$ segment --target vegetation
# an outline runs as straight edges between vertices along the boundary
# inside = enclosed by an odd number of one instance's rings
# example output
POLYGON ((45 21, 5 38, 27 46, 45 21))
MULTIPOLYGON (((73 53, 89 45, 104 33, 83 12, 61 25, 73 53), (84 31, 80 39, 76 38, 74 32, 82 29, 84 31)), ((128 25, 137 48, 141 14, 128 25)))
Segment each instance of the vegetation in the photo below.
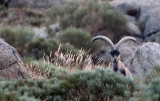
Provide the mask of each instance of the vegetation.
POLYGON ((48 25, 46 24, 50 21, 48 21, 48 17, 46 15, 45 17, 45 12, 38 10, 31 9, 27 8, 20 8, 22 9, 15 8, 11 8, 7 9, 3 6, 0 6, 0 22, 6 25, 13 25, 11 26, 18 25, 23 25, 27 26, 26 25, 34 27, 40 27, 42 25, 48 25))
POLYGON ((6 7, 2 5, 0 5, 0 14, 1 12, 6 10, 6 7))
MULTIPOLYGON (((12 94, 7 96, 17 99, 16 101, 23 99, 21 98, 39 100, 44 100, 48 101, 53 100, 59 101, 72 100, 82 101, 92 100, 96 101, 100 99, 103 100, 109 99, 113 99, 117 97, 120 97, 126 100, 130 97, 135 90, 135 85, 133 81, 128 78, 125 77, 119 73, 118 74, 110 71, 111 70, 106 69, 102 69, 98 68, 92 71, 77 71, 73 73, 70 73, 57 67, 51 66, 51 64, 41 66, 44 67, 49 66, 51 70, 50 74, 52 74, 51 78, 45 79, 41 79, 35 80, 29 79, 31 80, 15 80, 9 81, 1 80, 0 83, 0 91, 4 93, 1 94, 12 94)), ((3 101, 2 98, 0 100, 3 101)))
MULTIPOLYGON (((46 10, 42 9, 21 8, 7 8, 0 4, 0 35, 6 42, 15 47, 22 57, 23 61, 28 72, 31 78, 26 80, 21 79, 8 81, 4 79, 0 79, 0 101, 160 101, 160 66, 155 66, 149 74, 148 73, 143 84, 140 84, 135 81, 125 77, 119 73, 115 73, 108 68, 102 68, 102 66, 97 66, 93 65, 91 55, 89 54, 94 54, 104 44, 100 41, 92 42, 92 37, 96 35, 99 30, 103 29, 107 29, 107 33, 102 33, 113 39, 118 36, 125 31, 127 20, 121 11, 117 10, 113 10, 110 6, 108 2, 104 1, 102 2, 99 0, 73 0, 75 1, 67 2, 62 5, 56 5, 52 8, 46 10), (48 37, 39 37, 35 35, 36 31, 34 30, 42 27, 42 26, 47 28, 48 37), (58 28, 53 29, 54 31, 48 29, 51 24, 55 24, 58 28)), ((144 28, 144 22, 139 21, 137 24, 142 31, 144 28)))
POLYGON ((2 38, 8 43, 16 48, 19 53, 23 53, 24 48, 26 48, 29 42, 33 39, 34 33, 30 27, 14 26, 16 27, 5 26, 7 27, 3 27, 0 31, 0 37, 2 38))
POLYGON ((136 97, 129 99, 132 101, 141 101, 139 100, 144 101, 159 101, 160 99, 160 66, 155 66, 147 75, 146 77, 143 85, 140 86, 142 87, 140 87, 138 96, 134 96, 136 97))
POLYGON ((77 29, 73 27, 70 27, 58 35, 58 40, 59 38, 60 42, 64 43, 68 43, 72 45, 77 48, 81 49, 85 49, 87 51, 91 50, 92 52, 98 50, 102 45, 103 44, 99 41, 94 43, 92 42, 92 38, 90 34, 87 32, 80 29, 77 29))
POLYGON ((54 53, 58 48, 58 47, 61 43, 61 51, 64 53, 72 50, 72 52, 76 54, 80 49, 84 49, 85 52, 93 53, 97 51, 103 45, 100 41, 92 42, 92 36, 96 34, 98 30, 105 27, 110 32, 118 31, 118 32, 122 31, 125 26, 127 21, 122 12, 116 11, 111 9, 110 5, 106 2, 104 3, 94 0, 88 0, 86 1, 77 1, 67 2, 63 5, 58 5, 45 11, 46 10, 40 10, 28 8, 24 8, 20 9, 16 8, 11 8, 5 9, 2 5, 0 8, 2 9, 0 13, 0 22, 7 26, 5 26, 0 29, 0 36, 7 42, 16 48, 21 55, 27 57, 33 57, 37 59, 43 58, 44 53, 45 54, 49 55, 51 51, 54 55, 54 53), (34 36, 34 27, 40 27, 44 25, 46 25, 46 27, 49 27, 49 24, 51 24, 55 23, 59 25, 58 32, 56 33, 51 30, 46 33, 50 33, 48 38, 36 38, 38 37, 33 38, 34 36), (27 25, 32 27, 23 27, 27 25), (18 27, 12 27, 16 25, 18 27))
POLYGON ((97 34, 98 30, 104 28, 104 27, 108 29, 106 30, 109 32, 115 33, 117 32, 119 33, 124 31, 125 26, 127 22, 127 20, 124 16, 122 12, 114 10, 111 10, 111 9, 110 5, 106 2, 99 2, 95 0, 89 0, 85 1, 74 1, 65 3, 65 5, 59 6, 61 5, 55 6, 52 9, 48 10, 48 15, 53 23, 58 21, 62 29, 66 29, 71 26, 85 30, 93 35, 97 34))
POLYGON ((43 63, 42 61, 40 62, 33 61, 32 63, 32 67, 29 66, 30 70, 32 69, 32 75, 33 77, 33 73, 41 73, 39 74, 35 74, 40 76, 43 78, 38 78, 25 80, 19 79, 21 80, 16 80, 6 81, 5 79, 1 79, 0 82, 0 100, 3 101, 22 101, 26 100, 41 101, 45 100, 48 101, 65 101, 67 100, 86 101, 90 100, 95 101, 100 100, 127 101, 159 101, 160 99, 160 85, 159 72, 160 66, 155 66, 151 72, 150 72, 146 78, 147 82, 146 80, 143 85, 141 83, 141 86, 134 83, 134 81, 129 78, 124 77, 122 74, 113 72, 109 69, 96 68, 91 70, 77 70, 73 72, 69 71, 68 70, 61 67, 55 66, 52 64, 47 62, 43 63), (151 80, 147 81, 149 76, 151 80))
POLYGON ((44 38, 39 38, 35 40, 33 40, 33 41, 29 43, 28 52, 29 53, 33 53, 31 54, 35 56, 34 57, 38 58, 42 58, 44 54, 45 54, 49 55, 51 51, 56 51, 58 48, 58 42, 57 41, 52 39, 48 40, 44 38))

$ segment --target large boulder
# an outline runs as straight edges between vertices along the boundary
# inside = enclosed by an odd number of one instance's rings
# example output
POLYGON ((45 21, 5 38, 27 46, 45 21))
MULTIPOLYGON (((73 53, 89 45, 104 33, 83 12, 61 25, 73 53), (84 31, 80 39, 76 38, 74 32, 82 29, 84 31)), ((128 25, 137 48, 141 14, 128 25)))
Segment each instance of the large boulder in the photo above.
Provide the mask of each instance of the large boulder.
POLYGON ((112 0, 114 1, 110 1, 112 2, 110 3, 112 8, 116 9, 120 9, 121 10, 127 15, 132 16, 136 18, 138 18, 140 14, 140 7, 137 2, 134 1, 136 0, 112 0))
POLYGON ((126 29, 126 31, 127 35, 134 36, 142 37, 142 33, 138 26, 137 27, 137 23, 140 13, 140 6, 135 1, 131 0, 114 0, 110 2, 112 8, 115 9, 119 9, 123 12, 124 12, 125 15, 128 20, 128 22, 125 29, 126 29))
POLYGON ((150 36, 146 38, 145 39, 146 42, 155 42, 160 43, 160 32, 156 32, 158 33, 153 34, 150 36))
POLYGON ((146 74, 156 65, 160 65, 160 44, 153 42, 148 42, 146 43, 141 45, 137 48, 133 57, 130 61, 129 64, 130 62, 129 67, 129 69, 131 72, 133 76, 134 77, 138 77, 140 80, 141 83, 144 79, 146 74))
POLYGON ((128 22, 126 28, 126 33, 127 31, 128 35, 133 36, 142 37, 142 35, 141 31, 138 26, 131 22, 128 22))
POLYGON ((42 27, 40 28, 34 28, 35 33, 35 37, 43 38, 47 38, 48 37, 47 28, 46 27, 42 27))
POLYGON ((29 78, 29 76, 25 67, 20 57, 15 48, 14 48, 5 42, 4 41, 3 39, 0 39, 0 58, 1 56, 0 61, 0 77, 2 77, 8 80, 12 79, 16 79, 20 78, 25 79, 29 78))
MULTIPOLYGON (((134 23, 131 25, 135 24, 137 26, 133 28, 135 29, 138 26, 142 33, 143 33, 143 37, 144 39, 151 35, 155 34, 160 31, 159 28, 160 30, 160 22, 159 24, 160 18, 160 2, 159 0, 155 0, 153 3, 153 0, 139 0, 141 1, 135 0, 114 0, 110 2, 111 6, 116 9, 121 9, 123 11, 127 18, 129 22, 134 23)), ((130 30, 129 28, 128 30, 130 30)))
POLYGON ((160 19, 160 14, 159 10, 160 12, 160 7, 158 7, 148 12, 145 16, 145 18, 142 17, 141 19, 144 19, 145 25, 144 33, 143 34, 145 38, 148 36, 149 36, 158 32, 160 32, 160 21, 159 23, 160 19))

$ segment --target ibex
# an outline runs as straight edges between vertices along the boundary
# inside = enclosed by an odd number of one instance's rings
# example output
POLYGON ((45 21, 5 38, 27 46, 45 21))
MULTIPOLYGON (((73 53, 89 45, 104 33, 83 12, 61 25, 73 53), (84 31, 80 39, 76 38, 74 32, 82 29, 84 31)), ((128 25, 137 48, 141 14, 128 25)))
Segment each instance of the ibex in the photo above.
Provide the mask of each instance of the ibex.
POLYGON ((120 57, 120 53, 119 49, 122 44, 127 41, 132 40, 136 42, 136 39, 133 37, 128 37, 130 36, 122 38, 115 46, 113 43, 108 37, 102 36, 97 36, 93 38, 93 42, 98 39, 100 39, 106 41, 109 45, 111 49, 110 55, 112 56, 112 61, 111 65, 113 69, 115 72, 120 71, 124 76, 129 77, 132 79, 132 76, 129 70, 124 64, 121 60, 120 57))

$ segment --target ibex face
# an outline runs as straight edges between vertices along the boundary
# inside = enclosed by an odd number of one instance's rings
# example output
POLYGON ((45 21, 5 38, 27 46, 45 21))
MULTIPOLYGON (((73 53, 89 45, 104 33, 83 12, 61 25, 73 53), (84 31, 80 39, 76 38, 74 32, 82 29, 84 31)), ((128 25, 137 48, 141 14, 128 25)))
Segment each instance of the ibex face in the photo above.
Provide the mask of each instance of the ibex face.
POLYGON ((116 50, 114 50, 110 52, 110 54, 113 58, 114 61, 118 61, 118 60, 120 57, 120 52, 116 50))
POLYGON ((118 62, 120 59, 120 52, 116 50, 112 50, 110 53, 111 57, 112 55, 112 59, 113 63, 112 61, 112 66, 115 72, 119 71, 118 70, 119 65, 118 67, 118 62))
POLYGON ((120 53, 119 49, 122 44, 127 41, 130 40, 136 41, 137 40, 133 37, 125 37, 120 40, 115 46, 110 39, 104 36, 97 36, 93 38, 93 42, 94 41, 98 39, 101 39, 107 42, 111 48, 111 50, 110 54, 112 57, 112 65, 113 69, 115 72, 119 71, 124 75, 132 78, 130 71, 126 68, 124 64, 120 59, 120 53))

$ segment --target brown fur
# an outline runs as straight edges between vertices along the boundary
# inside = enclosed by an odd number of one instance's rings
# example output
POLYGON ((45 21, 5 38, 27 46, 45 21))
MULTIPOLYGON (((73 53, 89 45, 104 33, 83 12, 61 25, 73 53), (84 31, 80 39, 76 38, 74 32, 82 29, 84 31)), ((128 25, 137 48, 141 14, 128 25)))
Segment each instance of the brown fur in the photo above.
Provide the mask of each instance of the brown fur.
MULTIPOLYGON (((129 70, 120 59, 120 54, 117 58, 119 59, 117 59, 118 61, 118 71, 122 70, 122 68, 125 72, 127 78, 128 77, 132 79, 133 79, 132 76, 132 75, 129 70)), ((113 66, 114 62, 113 64, 112 62, 112 68, 113 66)))

